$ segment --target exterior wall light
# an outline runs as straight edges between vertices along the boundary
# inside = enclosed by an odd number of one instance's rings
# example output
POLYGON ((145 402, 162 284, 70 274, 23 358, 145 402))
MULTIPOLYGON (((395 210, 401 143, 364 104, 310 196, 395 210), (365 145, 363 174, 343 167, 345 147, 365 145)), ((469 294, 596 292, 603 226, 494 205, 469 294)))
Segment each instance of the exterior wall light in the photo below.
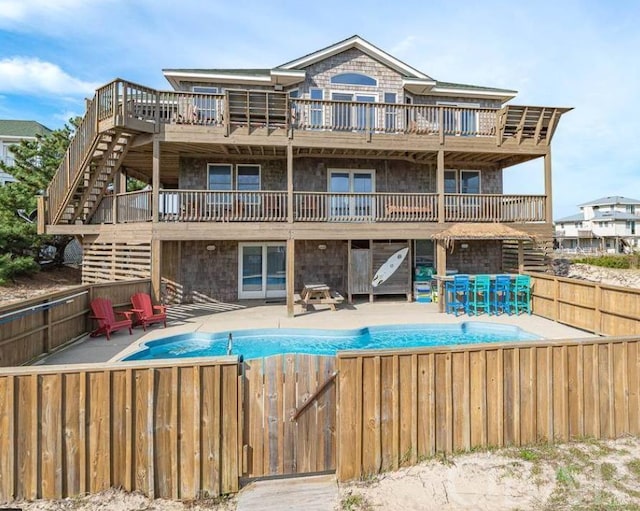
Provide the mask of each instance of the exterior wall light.
POLYGON ((207 251, 215 251, 217 247, 215 247, 217 246, 213 244, 211 245, 207 245, 206 248, 207 251))
POLYGON ((319 244, 318 247, 319 250, 325 250, 327 249, 327 245, 325 244, 319 244))

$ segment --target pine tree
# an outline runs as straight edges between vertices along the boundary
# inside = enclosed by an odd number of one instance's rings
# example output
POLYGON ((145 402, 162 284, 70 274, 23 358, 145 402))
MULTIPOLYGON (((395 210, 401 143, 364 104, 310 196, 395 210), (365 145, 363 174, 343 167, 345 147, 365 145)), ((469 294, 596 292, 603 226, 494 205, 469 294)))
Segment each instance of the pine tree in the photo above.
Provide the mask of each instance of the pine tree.
MULTIPOLYGON (((0 186, 0 255, 0 284, 15 275, 37 271, 45 258, 44 247, 55 247, 53 265, 62 265, 64 257, 64 249, 71 240, 71 236, 39 236, 36 231, 36 223, 27 219, 35 220, 35 213, 37 205, 37 196, 43 193, 61 163, 74 132, 78 119, 71 119, 71 126, 67 125, 44 136, 37 136, 36 140, 23 140, 11 148, 16 166, 8 167, 0 160, 0 169, 9 173, 19 181, 0 186)), ((48 254, 54 251, 50 248, 48 254)))

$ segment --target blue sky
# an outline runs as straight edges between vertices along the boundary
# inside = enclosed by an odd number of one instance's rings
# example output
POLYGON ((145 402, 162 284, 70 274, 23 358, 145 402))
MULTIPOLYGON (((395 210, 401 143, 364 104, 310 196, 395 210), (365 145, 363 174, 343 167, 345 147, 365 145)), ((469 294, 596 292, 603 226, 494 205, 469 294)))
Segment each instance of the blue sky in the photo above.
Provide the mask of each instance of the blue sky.
MULTIPOLYGON (((181 0, 0 0, 0 119, 32 119, 56 130, 73 116, 84 114, 84 98, 92 96, 95 88, 118 77, 163 90, 171 88, 160 71, 164 68, 273 67, 356 34, 414 67, 439 80, 506 88, 520 91, 513 104, 575 107, 563 117, 553 142, 554 219, 573 214, 580 203, 608 195, 620 195, 640 199, 640 144, 636 139, 640 117, 640 3, 633 0, 586 1, 566 0, 523 2, 488 0, 478 2, 459 0, 338 2, 181 0)), ((505 176, 505 193, 543 193, 543 160, 508 169, 505 176)))

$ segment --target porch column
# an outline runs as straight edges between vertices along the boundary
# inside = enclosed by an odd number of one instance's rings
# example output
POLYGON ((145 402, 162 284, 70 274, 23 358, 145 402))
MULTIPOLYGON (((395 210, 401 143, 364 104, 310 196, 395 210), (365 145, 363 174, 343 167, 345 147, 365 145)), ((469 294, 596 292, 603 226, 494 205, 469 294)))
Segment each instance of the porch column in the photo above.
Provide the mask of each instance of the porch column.
POLYGON ((518 240, 518 249, 517 253, 518 263, 518 273, 521 274, 524 272, 524 241, 522 240, 518 240))
POLYGON ((287 147, 287 219, 288 223, 293 223, 293 203, 294 205, 293 196, 293 154, 292 143, 289 139, 287 147))
POLYGON ((121 193, 122 172, 119 168, 114 175, 112 193, 112 222, 114 225, 118 223, 118 211, 117 202, 118 194, 121 193))
POLYGON ((545 195, 545 219, 546 223, 550 224, 553 222, 552 205, 552 177, 551 154, 551 149, 549 146, 545 155, 544 156, 544 173, 545 195))
POLYGON ((152 227, 151 250, 151 284, 152 298, 156 303, 160 303, 161 295, 161 241, 154 238, 154 231, 159 219, 158 215, 159 207, 160 165, 160 144, 158 139, 154 138, 152 146, 152 198, 151 202, 152 212, 152 227))
POLYGON ((158 222, 159 202, 160 172, 160 143, 158 139, 154 138, 152 146, 153 153, 152 154, 152 202, 151 200, 152 208, 152 222, 154 223, 158 222))
POLYGON ((437 165, 436 182, 437 186, 438 208, 438 223, 445 223, 445 208, 444 185, 444 176, 445 166, 444 151, 439 149, 437 156, 437 165))
MULTIPOLYGON (((436 272, 438 276, 442 277, 446 276, 446 259, 447 255, 446 250, 445 240, 438 239, 436 242, 436 272)), ((443 280, 437 280, 438 291, 438 308, 439 312, 444 312, 445 302, 445 286, 443 280)))
POLYGON ((295 268, 294 260, 295 252, 295 240, 291 238, 287 239, 286 252, 286 293, 287 313, 288 317, 294 317, 294 300, 295 286, 294 288, 295 268))

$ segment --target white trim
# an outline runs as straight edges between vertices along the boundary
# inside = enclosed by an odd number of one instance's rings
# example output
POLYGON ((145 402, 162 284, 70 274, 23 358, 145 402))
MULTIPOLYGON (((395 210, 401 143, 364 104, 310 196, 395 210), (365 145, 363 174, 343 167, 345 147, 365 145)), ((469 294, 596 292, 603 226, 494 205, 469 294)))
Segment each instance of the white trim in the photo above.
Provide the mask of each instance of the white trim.
POLYGON ((507 101, 517 96, 517 92, 509 93, 511 92, 491 91, 480 89, 472 89, 456 88, 454 89, 435 86, 429 91, 433 95, 439 94, 443 95, 458 96, 485 97, 495 99, 501 99, 507 101))

